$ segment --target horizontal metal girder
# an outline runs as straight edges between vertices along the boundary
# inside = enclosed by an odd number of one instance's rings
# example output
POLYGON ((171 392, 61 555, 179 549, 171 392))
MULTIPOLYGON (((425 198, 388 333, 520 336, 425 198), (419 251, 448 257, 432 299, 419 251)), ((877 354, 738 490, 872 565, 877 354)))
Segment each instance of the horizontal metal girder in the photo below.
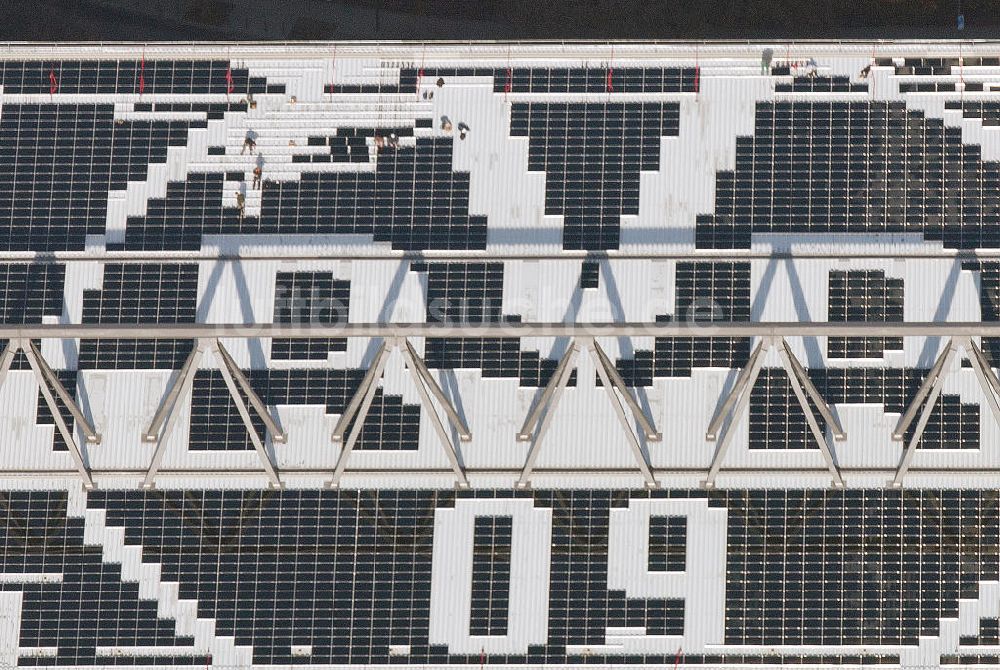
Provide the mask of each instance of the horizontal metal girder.
POLYGON ((110 338, 133 339, 249 338, 272 337, 295 339, 323 337, 417 337, 452 338, 483 337, 682 337, 696 338, 725 337, 1000 337, 1000 322, 894 322, 890 323, 858 322, 721 322, 699 323, 696 328, 685 322, 619 322, 613 323, 515 322, 474 324, 420 323, 272 324, 52 324, 0 325, 0 339, 87 339, 110 338))

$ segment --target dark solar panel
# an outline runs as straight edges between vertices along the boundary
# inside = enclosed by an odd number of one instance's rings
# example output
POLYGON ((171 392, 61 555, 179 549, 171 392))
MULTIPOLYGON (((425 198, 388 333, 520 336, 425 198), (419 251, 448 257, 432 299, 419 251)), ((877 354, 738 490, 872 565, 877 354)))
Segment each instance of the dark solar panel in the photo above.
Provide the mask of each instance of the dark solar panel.
MULTIPOLYGON (((904 318, 903 303, 903 280, 899 278, 887 278, 882 270, 856 270, 852 271, 833 271, 829 272, 828 320, 832 322, 867 322, 871 323, 902 322, 904 318)), ((886 350, 903 351, 903 338, 853 338, 829 337, 828 342, 828 357, 833 358, 881 358, 886 350)))
MULTIPOLYGON (((884 413, 903 414, 928 373, 926 369, 866 368, 822 368, 809 370, 808 374, 822 397, 829 403, 882 405, 884 413)), ((749 412, 751 449, 811 449, 816 447, 800 406, 789 384, 786 373, 780 368, 763 368, 751 395, 749 412)), ((917 446, 922 449, 980 449, 980 408, 978 403, 963 403, 958 395, 941 394, 917 446)), ((912 423, 903 440, 907 444, 912 437, 915 427, 912 423)), ((825 430, 825 422, 810 403, 821 429, 825 430)))
MULTIPOLYGON (((310 405, 323 407, 326 414, 341 414, 357 390, 365 370, 305 369, 289 369, 243 370, 251 386, 267 406, 288 405, 310 405)), ((237 408, 233 402, 221 373, 216 370, 202 369, 197 372, 194 379, 188 447, 191 451, 252 450, 253 446, 237 408)), ((420 406, 404 404, 400 396, 385 395, 380 388, 376 393, 355 449, 364 450, 416 450, 419 441, 420 406)), ((259 436, 265 433, 263 423, 255 413, 250 414, 259 436)))
MULTIPOLYGON (((705 262, 678 262, 676 268, 674 289, 676 316, 657 316, 658 321, 674 320, 691 324, 694 332, 698 322, 728 321, 745 322, 750 320, 750 264, 743 262, 705 262)), ((632 358, 619 360, 616 365, 623 378, 634 386, 651 386, 655 377, 678 377, 689 376, 693 368, 719 367, 724 368, 741 367, 750 356, 750 338, 723 338, 665 337, 655 338, 653 351, 637 350, 632 358)))
MULTIPOLYGON (((274 323, 342 324, 348 321, 350 298, 350 282, 346 280, 334 280, 331 272, 278 272, 275 281, 274 323)), ((329 353, 346 351, 347 338, 299 338, 295 339, 273 338, 271 352, 271 360, 326 360, 329 353)))
POLYGON ((478 516, 475 520, 474 530, 470 620, 469 635, 507 635, 508 629, 510 587, 512 526, 513 518, 509 516, 478 516))
POLYGON ((129 217, 125 239, 128 250, 198 250, 202 235, 290 234, 370 234, 376 242, 390 242, 395 250, 444 249, 483 249, 486 242, 486 217, 469 214, 469 173, 452 171, 452 138, 417 138, 415 147, 403 146, 379 153, 375 172, 342 172, 306 173, 297 181, 264 181, 260 216, 239 217, 236 207, 223 207, 223 174, 189 174, 185 182, 169 182, 165 199, 150 198, 146 217, 129 217))
MULTIPOLYGON (((101 290, 83 290, 82 324, 169 324, 194 323, 196 319, 198 280, 198 268, 197 264, 119 263, 104 264, 104 276, 101 290)), ((180 369, 193 346, 193 340, 144 340, 99 339, 80 341, 79 365, 80 369, 180 369)))
POLYGON ((660 146, 662 137, 679 134, 679 106, 675 103, 567 103, 533 102, 513 104, 511 108, 511 136, 529 138, 528 170, 544 172, 546 176, 545 214, 564 216, 563 245, 565 249, 605 250, 619 248, 621 215, 638 215, 640 171, 660 170, 660 146))
POLYGON ((49 93, 53 91, 60 94, 96 93, 109 94, 120 93, 227 94, 231 86, 233 95, 266 93, 266 80, 250 76, 246 68, 234 68, 225 60, 151 60, 80 60, 30 61, 0 60, 0 77, 5 93, 49 93))
MULTIPOLYGON (((427 321, 441 323, 496 323, 518 321, 521 317, 502 314, 504 266, 502 262, 476 263, 426 263, 427 281, 427 321)), ((537 351, 521 351, 519 338, 427 338, 425 342, 425 356, 428 367, 435 369, 480 369, 485 377, 500 378, 517 378, 522 386, 541 386, 547 384, 558 363, 555 359, 543 359, 537 351)), ((575 386, 575 371, 569 383, 575 386)))
POLYGON ((715 213, 697 216, 696 239, 698 248, 749 248, 753 233, 807 234, 851 233, 855 234, 916 233, 928 241, 941 241, 947 248, 1000 248, 1000 162, 983 160, 980 146, 962 143, 962 131, 896 101, 820 102, 758 102, 754 137, 737 137, 735 170, 717 173, 715 213))
POLYGON ((113 104, 13 104, 7 103, 0 118, 0 251, 50 251, 83 250, 87 234, 105 233, 108 191, 125 189, 129 181, 145 180, 149 163, 165 163, 168 146, 185 146, 191 121, 115 121, 113 104))
MULTIPOLYGON (((63 491, 0 492, 0 506, 6 523, 0 523, 0 573, 36 572, 62 574, 61 581, 42 583, 9 583, 2 588, 22 591, 19 643, 22 648, 49 647, 57 649, 56 657, 20 656, 18 665, 84 665, 143 662, 129 655, 114 657, 98 655, 98 647, 179 647, 177 655, 155 655, 154 665, 180 663, 203 666, 208 660, 203 654, 190 654, 193 638, 177 636, 173 621, 158 616, 156 600, 140 598, 138 582, 122 580, 121 565, 104 561, 102 545, 84 542, 84 518, 67 515, 67 494, 63 491)), ((141 512, 129 514, 132 519, 145 519, 141 512)), ((124 505, 117 505, 116 510, 124 511, 124 505)), ((148 517, 150 523, 156 513, 148 517)))

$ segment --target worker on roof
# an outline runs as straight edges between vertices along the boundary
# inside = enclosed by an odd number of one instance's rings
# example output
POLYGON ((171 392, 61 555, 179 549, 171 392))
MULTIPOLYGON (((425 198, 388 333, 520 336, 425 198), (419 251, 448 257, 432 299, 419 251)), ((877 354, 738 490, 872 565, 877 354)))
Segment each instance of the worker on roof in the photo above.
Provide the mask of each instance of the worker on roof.
POLYGON ((768 48, 763 50, 761 60, 761 74, 765 75, 769 73, 772 60, 773 56, 773 50, 768 48))
POLYGON ((252 131, 247 131, 241 151, 241 155, 243 155, 245 151, 249 149, 250 154, 253 155, 256 146, 255 137, 252 131))
POLYGON ((459 136, 460 140, 464 140, 467 134, 470 130, 469 126, 463 122, 459 122, 458 126, 459 136))
POLYGON ((240 222, 242 222, 244 218, 245 214, 245 198, 244 194, 240 191, 236 191, 236 199, 240 222))
POLYGON ((252 189, 259 189, 261 184, 262 171, 262 167, 260 163, 258 163, 253 170, 252 189))

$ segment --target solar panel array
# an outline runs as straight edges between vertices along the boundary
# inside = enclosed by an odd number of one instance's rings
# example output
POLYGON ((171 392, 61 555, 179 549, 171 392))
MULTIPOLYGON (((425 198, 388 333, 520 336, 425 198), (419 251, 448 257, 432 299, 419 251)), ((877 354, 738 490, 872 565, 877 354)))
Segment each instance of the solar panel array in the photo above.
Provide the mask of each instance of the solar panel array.
MULTIPOLYGON (((511 336, 410 338, 440 390, 474 435, 470 442, 440 416, 471 488, 453 487, 438 435, 399 354, 390 356, 363 418, 348 472, 338 486, 325 487, 343 446, 329 439, 374 361, 377 341, 343 337, 222 338, 239 371, 289 438, 275 441, 255 409, 248 415, 285 488, 263 488, 254 442, 221 370, 222 358, 209 353, 193 375, 153 489, 137 488, 153 451, 140 437, 196 343, 192 338, 36 340, 46 361, 104 438, 90 445, 66 402, 54 400, 99 484, 90 492, 69 478, 69 448, 23 354, 17 355, 0 393, 0 665, 94 666, 415 665, 895 666, 995 665, 1000 654, 999 504, 992 472, 1000 428, 963 350, 926 418, 906 488, 884 487, 917 426, 888 437, 943 350, 938 338, 864 337, 788 338, 807 376, 850 435, 841 443, 813 400, 807 403, 849 485, 832 490, 805 412, 775 351, 763 361, 716 489, 699 487, 717 446, 704 431, 759 339, 701 335, 698 327, 722 322, 815 321, 858 324, 1000 320, 1000 167, 993 137, 1000 111, 990 94, 1000 61, 974 46, 964 55, 875 56, 847 44, 802 56, 731 45, 686 54, 664 44, 648 53, 577 44, 587 58, 543 48, 428 57, 412 47, 395 61, 347 46, 344 52, 243 60, 203 47, 187 58, 86 52, 78 59, 0 59, 0 325, 413 322, 452 326, 612 320, 682 324, 690 336, 600 338, 600 344, 664 440, 638 440, 660 486, 645 490, 587 352, 570 375, 528 488, 513 487, 530 445, 515 440, 522 418, 552 380, 568 339, 511 336), (907 261, 851 260, 870 246, 927 254, 907 261), (753 258, 773 248, 787 257, 753 258)), ((996 337, 981 343, 988 362, 1000 355, 996 337)))

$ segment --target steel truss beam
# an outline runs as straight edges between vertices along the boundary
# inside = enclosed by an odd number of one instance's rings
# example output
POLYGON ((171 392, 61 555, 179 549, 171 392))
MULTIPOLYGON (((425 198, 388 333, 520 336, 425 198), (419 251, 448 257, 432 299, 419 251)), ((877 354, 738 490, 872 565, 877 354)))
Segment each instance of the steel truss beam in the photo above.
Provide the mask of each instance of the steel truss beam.
POLYGON ((530 411, 516 437, 520 441, 532 440, 517 486, 522 489, 529 485, 531 474, 538 456, 543 438, 549 427, 553 413, 575 367, 575 361, 582 347, 586 348, 592 360, 618 419, 624 430, 631 450, 647 487, 654 488, 658 485, 647 457, 632 426, 629 421, 622 405, 622 398, 642 429, 647 441, 660 441, 663 435, 657 431, 652 420, 631 396, 623 380, 614 365, 593 337, 573 339, 567 351, 560 360, 544 391, 530 411))
POLYGON ((950 339, 912 401, 900 419, 893 433, 893 439, 902 440, 912 421, 923 403, 923 408, 911 438, 904 451, 891 484, 894 487, 901 487, 905 475, 908 470, 916 449, 939 397, 945 380, 951 371, 950 362, 960 348, 964 350, 989 405, 995 420, 1000 426, 1000 403, 997 398, 1000 393, 1000 382, 982 351, 969 335, 950 339))
POLYGON ((409 341, 400 337, 390 337, 381 342, 374 358, 359 387, 338 422, 330 439, 335 442, 341 442, 348 427, 351 428, 337 461, 328 485, 335 488, 339 485, 362 429, 379 384, 383 376, 386 363, 392 351, 399 349, 416 387, 423 406, 445 452, 460 488, 468 488, 468 482, 459 452, 448 435, 432 399, 436 398, 462 442, 471 440, 472 435, 467 425, 426 366, 423 360, 409 341))
POLYGON ((271 486, 278 487, 282 485, 274 464, 267 452, 262 439, 254 426, 248 409, 239 391, 247 396, 251 407, 261 418, 275 443, 285 443, 285 436, 267 410, 266 406, 250 386, 248 381, 223 345, 218 340, 198 339, 169 389, 142 437, 143 441, 157 443, 141 486, 146 489, 152 488, 163 457, 166 444, 179 413, 178 404, 190 395, 195 375, 206 350, 212 352, 232 398, 270 482, 271 486))
POLYGON ((593 339, 599 337, 759 337, 759 343, 708 426, 705 438, 719 442, 703 485, 713 486, 731 442, 733 425, 743 414, 767 352, 777 345, 787 375, 836 484, 841 481, 834 456, 809 405, 822 415, 836 440, 845 439, 844 429, 784 340, 788 336, 919 337, 947 337, 949 342, 892 432, 893 439, 901 441, 915 419, 917 424, 896 470, 893 486, 900 486, 939 395, 952 358, 959 347, 965 350, 995 418, 1000 425, 1000 381, 973 337, 1000 337, 1000 322, 918 323, 773 322, 700 324, 696 330, 683 323, 522 323, 456 324, 427 323, 279 324, 163 324, 149 325, 52 324, 0 325, 0 338, 9 342, 0 355, 0 385, 4 380, 18 351, 23 351, 86 487, 93 486, 83 453, 58 409, 58 396, 90 443, 99 444, 101 437, 44 359, 32 339, 106 338, 141 339, 195 339, 196 345, 178 374, 141 439, 157 445, 142 485, 151 488, 162 459, 165 443, 179 414, 178 404, 190 394, 194 376, 206 349, 215 352, 221 372, 272 484, 280 485, 278 474, 250 420, 251 408, 260 416, 276 444, 285 441, 285 435, 218 339, 222 337, 251 338, 369 337, 383 340, 368 372, 335 428, 332 440, 343 443, 348 428, 354 425, 337 461, 332 483, 340 480, 368 412, 391 349, 400 348, 460 485, 468 484, 459 454, 445 431, 432 399, 436 399, 462 442, 472 438, 464 421, 408 341, 408 337, 462 338, 467 337, 570 337, 572 344, 516 436, 518 440, 532 442, 517 485, 527 487, 544 436, 582 348, 586 346, 647 483, 655 484, 654 471, 642 451, 622 404, 627 405, 647 442, 661 439, 651 419, 641 410, 610 359, 593 339))
POLYGON ((365 337, 370 338, 411 337, 458 338, 478 337, 685 337, 698 338, 721 337, 816 337, 824 336, 863 337, 1000 337, 1000 322, 892 322, 888 323, 830 322, 723 322, 699 323, 696 328, 685 322, 617 322, 613 323, 515 322, 471 324, 436 323, 248 324, 57 324, 0 325, 0 339, 93 339, 100 338, 141 339, 250 338, 273 337, 296 339, 324 337, 365 337))
POLYGON ((703 487, 712 488, 729 448, 733 431, 749 403, 751 393, 769 351, 773 348, 777 348, 790 385, 805 416, 811 432, 823 456, 835 487, 842 487, 844 482, 833 453, 809 403, 810 399, 830 427, 836 439, 841 440, 846 439, 846 434, 832 410, 809 379, 803 366, 782 337, 769 337, 761 339, 738 376, 733 387, 710 422, 706 434, 706 440, 719 440, 703 487), (724 431, 719 438, 718 433, 725 423, 724 431))

